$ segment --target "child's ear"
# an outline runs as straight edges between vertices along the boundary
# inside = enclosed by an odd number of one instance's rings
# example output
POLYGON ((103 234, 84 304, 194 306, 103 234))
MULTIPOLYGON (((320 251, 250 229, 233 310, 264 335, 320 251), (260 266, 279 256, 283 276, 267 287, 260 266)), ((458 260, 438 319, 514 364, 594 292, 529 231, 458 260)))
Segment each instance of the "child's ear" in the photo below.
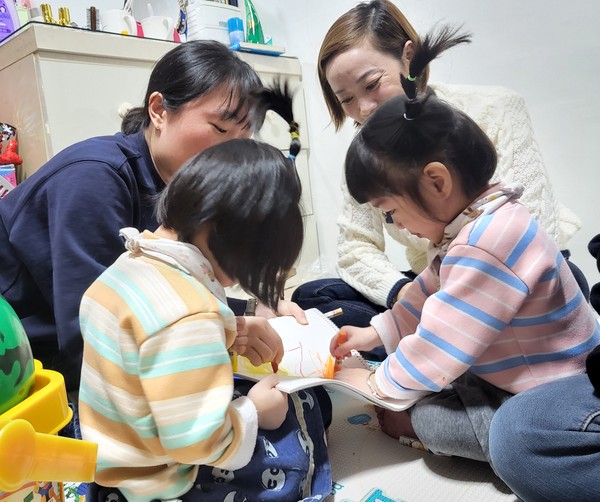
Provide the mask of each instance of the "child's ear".
POLYGON ((422 185, 422 189, 426 190, 429 194, 439 199, 445 200, 451 195, 453 188, 453 180, 449 171, 445 165, 437 161, 428 163, 423 169, 423 175, 421 181, 422 185))

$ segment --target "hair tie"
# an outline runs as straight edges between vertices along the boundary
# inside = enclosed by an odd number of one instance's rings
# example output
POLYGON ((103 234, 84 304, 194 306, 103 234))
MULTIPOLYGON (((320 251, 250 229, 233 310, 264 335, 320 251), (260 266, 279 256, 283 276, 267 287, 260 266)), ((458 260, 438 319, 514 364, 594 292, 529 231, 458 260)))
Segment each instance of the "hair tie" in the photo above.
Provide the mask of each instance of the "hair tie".
POLYGON ((412 118, 407 116, 405 112, 403 115, 403 116, 405 120, 410 121, 414 120, 416 118, 412 117, 412 118))
POLYGON ((295 160, 296 156, 292 154, 288 154, 288 158, 292 160, 295 160))
POLYGON ((296 131, 291 131, 290 134, 291 134, 291 138, 294 139, 299 139, 300 136, 298 132, 296 131))
POLYGON ((413 82, 415 81, 417 77, 416 76, 414 77, 409 74, 410 75, 407 75, 406 79, 409 81, 413 82))

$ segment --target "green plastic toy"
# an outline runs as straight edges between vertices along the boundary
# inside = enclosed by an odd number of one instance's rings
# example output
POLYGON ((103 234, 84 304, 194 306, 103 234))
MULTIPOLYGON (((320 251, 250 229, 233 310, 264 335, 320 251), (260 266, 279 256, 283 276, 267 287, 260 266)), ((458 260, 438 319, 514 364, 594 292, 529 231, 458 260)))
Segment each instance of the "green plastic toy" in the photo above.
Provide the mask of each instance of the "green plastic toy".
POLYGON ((0 415, 24 400, 27 396, 35 378, 34 371, 34 361, 30 345, 24 329, 15 311, 1 295, 0 298, 0 415))

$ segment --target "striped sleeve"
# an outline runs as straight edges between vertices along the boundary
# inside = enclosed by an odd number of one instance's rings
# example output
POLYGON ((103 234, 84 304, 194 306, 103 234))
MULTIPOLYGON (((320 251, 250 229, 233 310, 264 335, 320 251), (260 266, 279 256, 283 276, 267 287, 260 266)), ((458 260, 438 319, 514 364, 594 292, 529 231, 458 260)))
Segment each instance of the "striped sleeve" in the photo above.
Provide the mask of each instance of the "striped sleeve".
POLYGON ((209 464, 232 470, 248 464, 255 445, 257 426, 256 409, 243 397, 235 406, 230 405, 233 391, 233 374, 227 349, 225 345, 222 323, 217 317, 207 319, 204 314, 196 314, 185 318, 147 339, 140 348, 139 372, 141 384, 149 404, 161 443, 168 455, 176 461, 187 464, 209 464), (202 339, 203 343, 198 345, 198 339, 202 339))
MULTIPOLYGON (((454 247, 443 262, 452 265, 445 268, 444 288, 428 297, 424 303, 418 326, 413 334, 402 338, 395 349, 382 365, 377 381, 385 395, 399 399, 408 399, 417 391, 438 392, 470 368, 474 363, 488 348, 511 321, 527 297, 528 288, 509 268, 492 255, 476 247, 464 245, 454 247)), ((384 331, 391 329, 409 315, 409 310, 402 304, 385 313, 379 323, 384 331)), ((424 272, 425 277, 431 273, 424 272)))
POLYGON ((492 212, 483 214, 470 224, 463 227, 448 249, 439 269, 439 277, 429 268, 420 275, 411 287, 408 295, 391 310, 374 318, 371 322, 384 342, 389 354, 377 373, 377 384, 386 395, 400 399, 409 399, 417 392, 438 392, 468 370, 501 389, 516 393, 555 379, 584 373, 586 354, 600 341, 600 333, 592 311, 555 243, 521 204, 510 201, 492 212))
POLYGON ((438 281, 432 275, 428 270, 422 273, 411 283, 407 287, 406 291, 398 302, 393 307, 394 315, 390 316, 384 313, 376 316, 371 320, 371 324, 377 331, 388 354, 393 353, 398 345, 402 336, 413 334, 416 330, 421 319, 423 305, 426 299, 437 290, 438 281))
POLYGON ((96 480, 106 486, 118 486, 131 501, 153 498, 172 499, 192 487, 198 465, 212 465, 229 470, 239 469, 250 461, 255 446, 258 424, 256 408, 249 398, 241 397, 232 402, 233 376, 227 349, 235 337, 235 315, 201 284, 182 271, 157 261, 130 258, 126 253, 91 285, 83 298, 80 311, 81 332, 84 338, 84 355, 80 393, 80 416, 83 437, 99 444, 96 480))

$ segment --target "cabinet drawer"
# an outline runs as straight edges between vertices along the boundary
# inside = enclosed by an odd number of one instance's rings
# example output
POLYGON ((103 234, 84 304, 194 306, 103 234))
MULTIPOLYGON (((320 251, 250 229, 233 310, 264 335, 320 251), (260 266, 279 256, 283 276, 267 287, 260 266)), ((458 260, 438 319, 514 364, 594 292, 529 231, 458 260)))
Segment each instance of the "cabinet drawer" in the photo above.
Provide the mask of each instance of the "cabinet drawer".
POLYGON ((120 130, 121 120, 118 109, 125 104, 138 107, 143 101, 151 67, 148 63, 127 61, 126 64, 114 58, 81 57, 56 57, 50 58, 39 58, 39 70, 45 97, 46 131, 50 151, 53 155, 76 142, 98 135, 111 135, 120 130))

